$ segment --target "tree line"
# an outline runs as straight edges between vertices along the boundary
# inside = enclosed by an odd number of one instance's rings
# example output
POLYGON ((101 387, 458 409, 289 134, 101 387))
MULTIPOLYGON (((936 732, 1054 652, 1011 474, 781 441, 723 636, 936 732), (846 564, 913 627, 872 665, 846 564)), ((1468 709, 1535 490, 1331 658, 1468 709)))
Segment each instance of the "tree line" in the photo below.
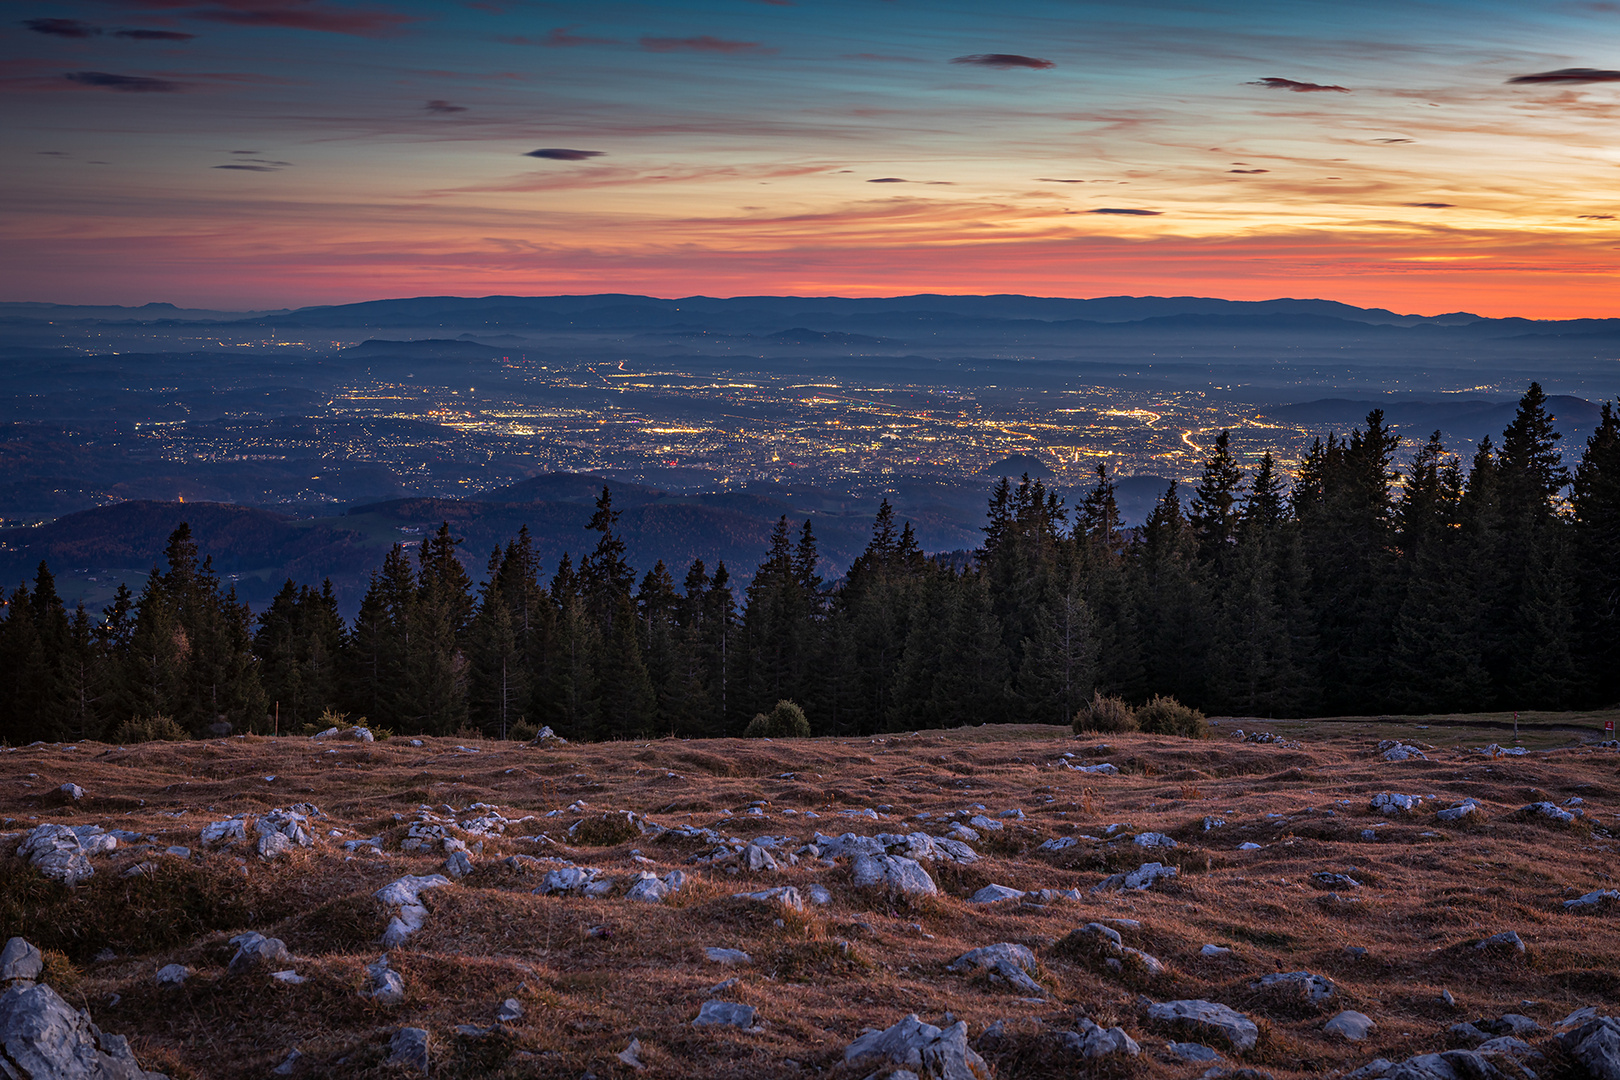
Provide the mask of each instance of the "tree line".
POLYGON ((291 582, 257 615, 223 585, 183 524, 137 597, 123 586, 99 618, 64 607, 47 566, 10 596, 0 628, 0 737, 8 741, 110 737, 123 725, 165 717, 195 736, 228 722, 238 731, 294 731, 340 714, 401 733, 529 735, 542 723, 571 738, 732 735, 783 699, 799 703, 816 734, 850 734, 985 722, 1066 723, 1094 691, 1140 702, 1162 693, 1211 713, 1277 717, 1584 707, 1620 701, 1620 417, 1608 402, 1573 474, 1565 468, 1541 387, 1532 384, 1498 445, 1485 438, 1466 464, 1434 435, 1396 469, 1400 441, 1377 409, 1346 436, 1317 440, 1290 478, 1266 454, 1251 472, 1240 467, 1222 431, 1189 492, 1172 482, 1142 527, 1122 528, 1107 467, 1073 509, 1038 480, 1000 481, 990 496, 983 546, 971 558, 927 556, 884 500, 870 542, 836 585, 822 581, 813 525, 778 521, 764 558, 740 597, 725 566, 693 562, 679 582, 661 561, 638 579, 628 562, 606 486, 590 521, 595 548, 544 573, 526 528, 491 556, 476 588, 445 524, 412 555, 396 544, 373 576, 353 623, 340 617, 332 589, 291 582))

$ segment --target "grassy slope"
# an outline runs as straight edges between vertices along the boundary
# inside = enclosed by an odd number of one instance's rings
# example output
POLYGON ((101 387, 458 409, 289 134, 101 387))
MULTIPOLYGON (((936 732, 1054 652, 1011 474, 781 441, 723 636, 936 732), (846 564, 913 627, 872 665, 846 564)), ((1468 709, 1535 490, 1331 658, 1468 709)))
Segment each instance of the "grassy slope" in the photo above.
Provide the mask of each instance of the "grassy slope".
MULTIPOLYGON (((936 1021, 948 1009, 976 1034, 997 1018, 1041 1018, 1066 1027, 1079 1012, 1127 1027, 1144 1045, 1139 1074, 1179 1078, 1199 1071, 1161 1055, 1168 1034, 1142 1022, 1138 996, 1217 999, 1260 1018, 1265 1037, 1248 1059, 1283 1079, 1441 1048, 1446 1027, 1460 1019, 1522 1011, 1548 1025, 1575 1008, 1620 997, 1620 935, 1611 918, 1567 914, 1562 899, 1612 886, 1620 755, 1570 745, 1567 715, 1537 717, 1525 745, 1556 741, 1566 748, 1509 759, 1438 748, 1427 762, 1387 764, 1370 752, 1377 738, 1401 734, 1439 745, 1512 741, 1486 717, 1223 723, 1276 731, 1303 746, 1125 736, 1075 738, 1053 728, 987 727, 856 740, 660 742, 550 748, 431 740, 356 746, 254 738, 131 747, 36 746, 0 755, 0 827, 14 831, 48 819, 135 829, 197 849, 200 826, 233 813, 313 800, 347 839, 385 833, 396 848, 385 857, 347 859, 336 837, 272 866, 225 851, 125 880, 134 851, 96 859, 97 876, 71 892, 44 881, 6 851, 0 858, 0 937, 20 933, 54 951, 51 979, 106 1030, 129 1035, 144 1063, 182 1077, 260 1077, 298 1045, 313 1075, 391 1075, 380 1063, 390 1030, 406 1022, 432 1030, 439 1076, 608 1076, 628 1072, 612 1058, 637 1036, 653 1076, 802 1076, 837 1066, 844 1046, 866 1026, 886 1026, 910 1011, 936 1021), (512 819, 585 801, 592 812, 633 809, 666 824, 702 823, 736 836, 943 829, 904 820, 918 811, 1022 808, 1028 819, 981 843, 978 865, 934 868, 946 895, 911 907, 850 892, 847 866, 801 865, 761 876, 688 865, 697 842, 640 838, 597 848, 517 841, 513 833, 563 835, 578 812, 528 822, 488 845, 479 871, 461 884, 426 893, 428 926, 391 957, 410 989, 402 1006, 380 1008, 356 995, 386 919, 370 892, 402 874, 438 871, 443 856, 400 855, 397 842, 420 805, 495 803, 512 819), (628 877, 633 849, 696 880, 669 906, 530 895, 543 872, 506 869, 496 857, 515 852, 557 855, 628 877), (1085 889, 1113 870, 1166 856, 1184 867, 1171 891, 1103 896, 1049 907, 972 908, 963 898, 984 884, 1085 889), (1380 1029, 1356 1047, 1322 1035, 1323 1014, 1251 990, 1259 975, 1305 968, 1334 979, 1346 1006, 1371 1014, 1380 1029), (1001 941, 1027 943, 1042 960, 1053 1000, 1039 1004, 944 968, 965 949, 1001 941), (1141 920, 1124 940, 1163 959, 1167 976, 1126 978, 1054 944, 1075 927, 1102 916, 1141 920), (309 983, 283 987, 263 975, 226 975, 229 935, 249 927, 285 939, 309 983), (722 995, 757 1006, 769 1027, 754 1035, 690 1028, 709 987, 732 975, 740 982, 722 995), (1033 850, 1046 836, 1100 834, 1113 821, 1176 835, 1182 846, 1163 855, 1090 840, 1057 855, 1033 850), (731 898, 742 889, 814 882, 833 888, 833 907, 795 916, 731 898), (1580 795, 1598 829, 1549 827, 1514 815, 1526 801, 1580 795), (1379 825, 1366 800, 1386 789, 1441 797, 1416 818, 1379 825), (455 1024, 487 1025, 506 996, 521 999, 528 1014, 503 1035, 476 1041, 454 1035, 455 1024), (1366 882, 1355 905, 1329 905, 1308 876, 1351 868, 1366 882), (1484 826, 1444 827, 1428 815, 1464 795, 1483 802, 1492 816, 1484 826), (1508 928, 1524 936, 1528 958, 1485 956, 1471 942, 1508 928), (1087 776, 1052 766, 1061 751, 1120 765, 1122 776, 1087 776), (730 970, 703 960, 704 946, 744 948, 756 963, 730 970), (182 989, 154 986, 152 972, 173 961, 197 971, 182 989), (70 780, 88 791, 82 803, 53 807, 46 793, 70 780), (1201 958, 1206 941, 1232 947, 1231 957, 1201 958), (885 806, 883 822, 838 815, 885 806), (756 800, 767 802, 765 818, 742 816, 756 800), (1455 1012, 1437 1002, 1442 988, 1457 996, 1455 1012), (1205 814, 1230 823, 1205 833, 1205 814)), ((1003 1077, 1049 1075, 1027 1041, 996 1057, 1003 1077)))

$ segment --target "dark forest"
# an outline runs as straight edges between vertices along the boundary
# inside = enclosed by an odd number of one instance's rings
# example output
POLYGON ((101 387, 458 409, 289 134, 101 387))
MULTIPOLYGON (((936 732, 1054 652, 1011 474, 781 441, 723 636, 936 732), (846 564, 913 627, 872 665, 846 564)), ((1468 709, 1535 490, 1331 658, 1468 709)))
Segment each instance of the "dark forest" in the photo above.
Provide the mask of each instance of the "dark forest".
POLYGON ((1244 471, 1221 434, 1190 489, 1171 484, 1143 527, 1122 530, 1107 468, 1078 506, 1068 507, 1037 480, 1003 481, 992 492, 980 550, 929 557, 885 502, 865 550, 837 584, 822 582, 811 524, 782 519, 750 584, 739 596, 724 565, 630 567, 607 487, 596 502, 594 549, 542 568, 524 530, 491 555, 476 588, 445 525, 413 554, 396 545, 376 572, 353 624, 340 618, 331 588, 291 582, 258 614, 223 586, 183 524, 138 596, 125 588, 100 615, 64 608, 47 565, 8 598, 0 628, 0 738, 7 742, 308 731, 339 720, 389 732, 531 737, 541 724, 578 739, 733 735, 784 698, 801 705, 814 733, 839 735, 993 722, 1067 723, 1095 691, 1137 702, 1163 694, 1211 713, 1272 717, 1589 707, 1620 702, 1620 417, 1610 403, 1571 472, 1539 386, 1532 384, 1498 445, 1486 440, 1466 463, 1433 436, 1396 469, 1401 443, 1376 410, 1345 437, 1316 442, 1291 478, 1266 459, 1244 471))

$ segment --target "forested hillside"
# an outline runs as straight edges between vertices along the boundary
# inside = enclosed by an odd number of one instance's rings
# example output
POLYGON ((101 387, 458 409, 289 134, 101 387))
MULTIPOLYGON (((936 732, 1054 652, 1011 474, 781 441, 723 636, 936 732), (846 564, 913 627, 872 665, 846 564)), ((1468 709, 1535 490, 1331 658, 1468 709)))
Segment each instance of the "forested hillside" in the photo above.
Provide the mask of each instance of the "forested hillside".
POLYGON ((125 590, 102 614, 64 609, 47 566, 9 598, 0 628, 0 739, 129 738, 165 716, 193 735, 226 721, 239 730, 294 730, 338 712, 396 732, 526 734, 542 723, 574 738, 734 734, 782 698, 800 703, 818 735, 1012 721, 1067 722, 1095 689, 1136 701, 1162 693, 1212 712, 1280 716, 1574 707, 1620 701, 1620 417, 1608 402, 1573 475, 1563 466, 1542 389, 1533 383, 1501 437, 1462 462, 1434 435, 1402 472, 1393 467, 1399 442, 1376 409, 1346 437, 1318 442, 1291 479, 1265 458, 1251 474, 1240 468, 1221 435, 1192 491, 1170 487, 1142 528, 1123 530, 1108 473, 1071 509, 1035 479, 996 487, 976 559, 930 559, 885 502, 865 551, 835 588, 818 579, 814 530, 781 518, 749 586, 739 595, 725 566, 631 567, 608 488, 596 502, 593 549, 542 567, 525 528, 493 552, 477 587, 454 554, 459 541, 446 524, 411 557, 397 545, 375 573, 353 624, 341 619, 330 587, 292 581, 258 614, 225 589, 183 524, 139 597, 125 590))

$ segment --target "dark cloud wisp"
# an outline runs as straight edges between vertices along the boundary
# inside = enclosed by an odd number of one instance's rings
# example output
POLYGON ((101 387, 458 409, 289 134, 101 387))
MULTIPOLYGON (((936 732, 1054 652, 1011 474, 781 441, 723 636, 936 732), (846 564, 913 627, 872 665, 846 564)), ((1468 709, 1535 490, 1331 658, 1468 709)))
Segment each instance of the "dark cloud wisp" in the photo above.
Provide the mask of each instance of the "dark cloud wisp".
POLYGON ((444 99, 434 99, 426 102, 425 107, 426 111, 439 114, 454 114, 468 111, 468 107, 455 105, 444 99))
POLYGON ((1567 68, 1547 72, 1528 74, 1507 79, 1507 84, 1589 84, 1615 82, 1620 82, 1620 70, 1581 68, 1567 68))
POLYGON ((303 0, 217 0, 214 5, 189 13, 192 18, 237 25, 298 29, 370 37, 386 34, 414 20, 411 16, 379 9, 330 8, 303 0))
POLYGON ((1136 208, 1094 208, 1084 212, 1092 214, 1135 216, 1160 216, 1162 212, 1136 208))
POLYGON ((528 152, 524 156, 549 160, 566 161, 583 161, 596 157, 603 156, 604 152, 600 151, 559 148, 543 148, 528 152))
POLYGON ((1455 204, 1439 202, 1416 202, 1404 204, 1407 206, 1414 208, 1441 209, 1450 208, 1454 208, 1455 204))
POLYGON ((687 51, 726 54, 754 54, 769 55, 780 51, 756 42, 739 41, 717 38, 707 34, 683 38, 644 36, 640 39, 640 48, 652 52, 670 52, 687 51))
POLYGON ((196 35, 179 31, 159 30, 140 28, 116 30, 112 36, 126 39, 152 41, 166 41, 183 42, 193 40, 196 35))
POLYGON ((1265 77, 1247 84, 1266 88, 1286 90, 1294 92, 1326 92, 1351 93, 1350 89, 1342 86, 1301 81, 1277 77, 1265 77))
POLYGON ((65 79, 82 85, 129 93, 170 93, 182 91, 185 87, 184 83, 148 77, 124 75, 93 71, 80 71, 63 74, 65 79))
POLYGON ((972 65, 1006 70, 1018 68, 1040 70, 1048 69, 1056 66, 1053 61, 1019 54, 985 53, 959 56, 951 59, 949 63, 972 65))
POLYGON ((71 18, 36 18, 25 20, 22 24, 31 31, 42 34, 67 38, 86 39, 103 33, 100 27, 71 18))

